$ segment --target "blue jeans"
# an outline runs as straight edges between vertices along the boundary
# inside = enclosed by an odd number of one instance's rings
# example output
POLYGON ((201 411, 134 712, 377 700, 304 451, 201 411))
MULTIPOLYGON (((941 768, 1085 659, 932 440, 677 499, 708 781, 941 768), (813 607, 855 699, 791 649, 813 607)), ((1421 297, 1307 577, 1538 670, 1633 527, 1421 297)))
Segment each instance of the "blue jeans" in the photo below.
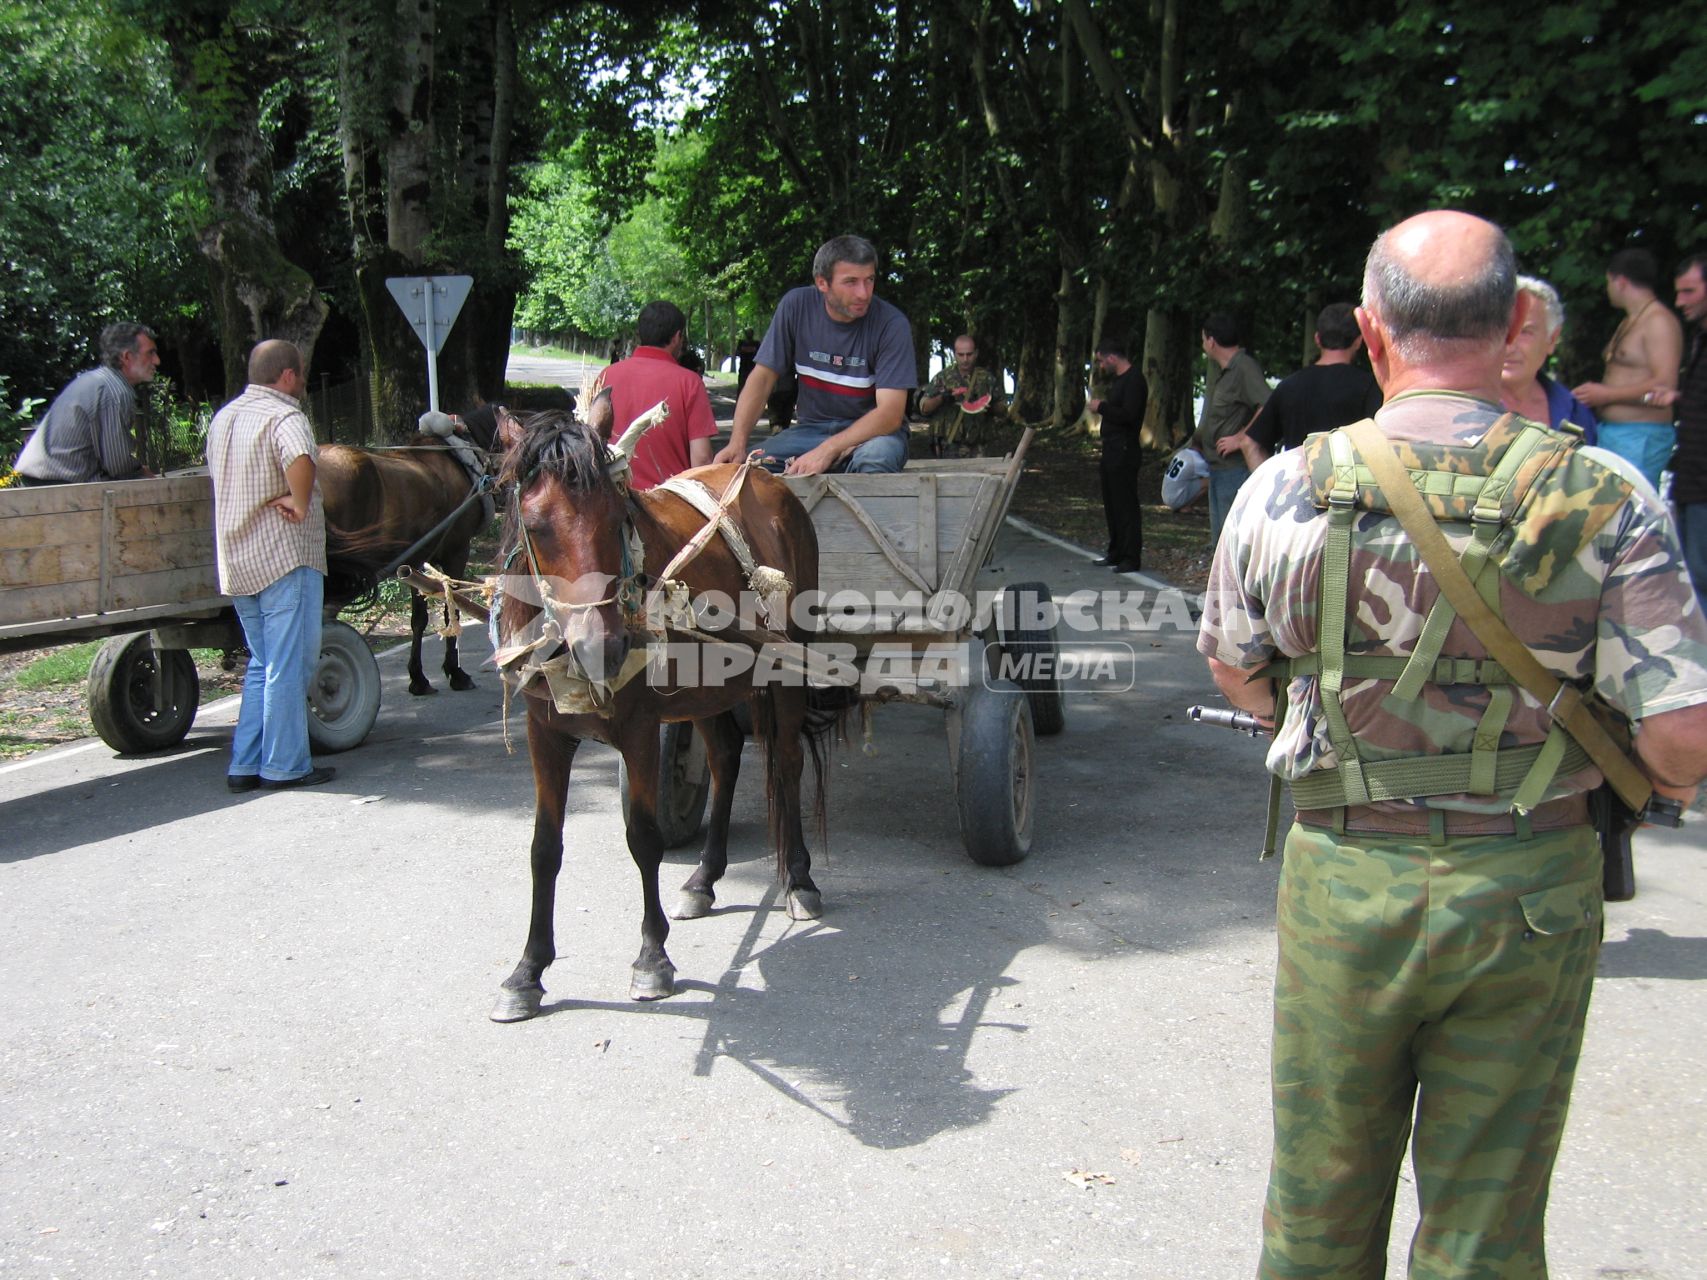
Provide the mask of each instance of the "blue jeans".
POLYGON ((307 691, 319 658, 324 579, 319 571, 302 565, 253 595, 232 597, 251 656, 244 674, 239 717, 234 737, 229 775, 236 777, 259 775, 268 781, 288 781, 312 771, 307 725, 307 691))
POLYGON ((1243 484, 1249 478, 1250 470, 1242 463, 1210 468, 1209 495, 1211 526, 1211 545, 1218 544, 1220 532, 1236 496, 1243 484))
POLYGON ((1637 467, 1658 491, 1661 476, 1676 446, 1676 429, 1671 423, 1654 422, 1642 423, 1601 421, 1598 432, 1598 445, 1625 459, 1637 467))
POLYGON ((1707 609, 1707 502, 1680 504, 1675 508, 1679 535, 1689 575, 1700 603, 1707 609))
MULTIPOLYGON (((908 459, 908 429, 904 426, 895 431, 863 442, 831 470, 838 472, 864 473, 900 472, 908 459)), ((798 425, 773 435, 756 446, 768 457, 786 461, 807 453, 849 426, 849 421, 798 425)))

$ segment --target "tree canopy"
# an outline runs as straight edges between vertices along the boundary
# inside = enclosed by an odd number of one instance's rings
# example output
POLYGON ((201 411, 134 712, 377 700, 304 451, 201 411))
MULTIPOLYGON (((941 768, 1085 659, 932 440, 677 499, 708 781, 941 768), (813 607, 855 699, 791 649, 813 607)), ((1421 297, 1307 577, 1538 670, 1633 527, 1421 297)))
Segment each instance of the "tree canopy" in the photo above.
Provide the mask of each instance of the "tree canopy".
POLYGON ((1017 412, 1066 425, 1080 413, 1091 346, 1101 334, 1124 334, 1152 380, 1151 436, 1165 441, 1184 430, 1198 369, 1197 325, 1209 309, 1243 312, 1255 352, 1272 374, 1298 367, 1316 307, 1356 296, 1364 251, 1380 226, 1425 206, 1454 205, 1497 219, 1510 230, 1526 269, 1556 282, 1573 312, 1560 358, 1568 375, 1590 375, 1610 317, 1600 286, 1605 258, 1628 242, 1649 245, 1664 264, 1707 244, 1700 171, 1707 156, 1707 43, 1688 7, 1521 0, 1502 6, 1355 0, 1328 9, 1298 0, 1112 3, 1102 0, 669 0, 646 8, 528 0, 341 0, 340 4, 194 0, 0 0, 0 172, 11 198, 0 212, 0 373, 14 397, 53 394, 105 321, 135 316, 161 329, 168 360, 237 378, 248 343, 280 332, 311 346, 317 370, 362 381, 381 430, 399 430, 425 399, 418 349, 382 286, 388 274, 470 273, 478 282, 440 371, 452 404, 498 393, 512 325, 618 336, 649 297, 670 297, 718 343, 739 327, 762 327, 781 292, 806 280, 815 245, 844 230, 867 235, 883 254, 880 291, 911 317, 921 357, 965 329, 1018 379, 1017 412))

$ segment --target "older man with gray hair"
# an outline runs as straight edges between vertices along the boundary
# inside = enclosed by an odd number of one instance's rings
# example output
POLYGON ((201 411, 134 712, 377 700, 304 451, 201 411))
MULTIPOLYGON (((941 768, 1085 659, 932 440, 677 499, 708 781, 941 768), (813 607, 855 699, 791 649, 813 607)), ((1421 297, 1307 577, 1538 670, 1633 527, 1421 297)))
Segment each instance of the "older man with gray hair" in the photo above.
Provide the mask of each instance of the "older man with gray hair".
POLYGON ((1411 1277, 1545 1278, 1544 1213, 1580 1048, 1602 929, 1603 863, 1587 797, 1607 777, 1633 809, 1656 794, 1688 804, 1707 771, 1707 626, 1690 588, 1668 514, 1627 463, 1503 411, 1501 366, 1532 305, 1517 289, 1513 250, 1498 226, 1461 212, 1435 211, 1406 220, 1380 237, 1369 254, 1359 324, 1385 401, 1373 420, 1317 436, 1263 464, 1236 498, 1211 571, 1198 646, 1229 701, 1276 726, 1267 766, 1290 785, 1297 814, 1280 871, 1272 1065, 1274 1139, 1260 1277, 1381 1277, 1402 1160, 1409 1140, 1420 1214, 1410 1253, 1411 1277), (1584 702, 1635 727, 1633 753, 1613 745, 1584 702))
POLYGON ((1564 307, 1555 289, 1545 280, 1522 274, 1517 279, 1518 291, 1532 301, 1518 334, 1507 347, 1502 370, 1502 402, 1508 408, 1531 421, 1554 427, 1569 425, 1580 431, 1586 444, 1597 444, 1598 422, 1593 412, 1565 387, 1541 371, 1558 344, 1564 321, 1564 307))
POLYGON ((134 387, 152 379, 160 362, 153 331, 140 323, 124 322, 107 326, 100 336, 101 365, 78 375, 55 400, 18 457, 14 468, 25 486, 133 479, 150 474, 137 460, 132 432, 136 405, 134 387))

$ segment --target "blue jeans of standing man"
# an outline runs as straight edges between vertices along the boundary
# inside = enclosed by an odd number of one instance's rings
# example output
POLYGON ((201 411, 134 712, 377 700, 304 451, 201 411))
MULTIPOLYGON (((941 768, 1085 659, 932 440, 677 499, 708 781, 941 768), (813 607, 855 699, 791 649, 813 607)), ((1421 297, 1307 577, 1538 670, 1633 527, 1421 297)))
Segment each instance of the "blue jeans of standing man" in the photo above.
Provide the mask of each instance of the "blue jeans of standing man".
POLYGON ((251 654, 243 679, 239 718, 234 737, 230 777, 259 776, 268 781, 288 781, 305 775, 313 769, 307 730, 307 689, 319 660, 324 578, 319 571, 302 565, 278 579, 255 595, 232 597, 251 654))
MULTIPOLYGON (((839 472, 864 473, 898 472, 902 470, 908 458, 908 429, 904 426, 896 431, 862 442, 832 470, 839 472)), ((797 425, 770 437, 755 446, 768 457, 786 461, 807 453, 852 424, 848 421, 797 425)))
POLYGON ((1242 463, 1215 467, 1210 469, 1209 496, 1211 527, 1211 546, 1216 545, 1223 525, 1240 488, 1250 475, 1249 468, 1242 463))

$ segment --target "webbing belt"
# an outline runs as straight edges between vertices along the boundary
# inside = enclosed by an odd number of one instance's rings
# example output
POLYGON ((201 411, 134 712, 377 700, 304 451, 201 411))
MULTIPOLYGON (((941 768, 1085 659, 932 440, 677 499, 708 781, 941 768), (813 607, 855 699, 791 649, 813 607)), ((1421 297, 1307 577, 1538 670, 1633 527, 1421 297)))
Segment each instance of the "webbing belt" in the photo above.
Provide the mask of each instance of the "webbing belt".
MULTIPOLYGON (((1349 801, 1340 773, 1330 770, 1313 772, 1291 782, 1290 787, 1295 807, 1302 809, 1330 808, 1373 801, 1414 799, 1433 795, 1510 793, 1522 784, 1540 758, 1550 754, 1548 743, 1499 750, 1490 788, 1482 790, 1472 785, 1475 757, 1472 753, 1362 762, 1361 772, 1368 794, 1368 801, 1349 801)), ((1548 776, 1567 776, 1588 766, 1591 761, 1586 749, 1566 739, 1548 776)))

